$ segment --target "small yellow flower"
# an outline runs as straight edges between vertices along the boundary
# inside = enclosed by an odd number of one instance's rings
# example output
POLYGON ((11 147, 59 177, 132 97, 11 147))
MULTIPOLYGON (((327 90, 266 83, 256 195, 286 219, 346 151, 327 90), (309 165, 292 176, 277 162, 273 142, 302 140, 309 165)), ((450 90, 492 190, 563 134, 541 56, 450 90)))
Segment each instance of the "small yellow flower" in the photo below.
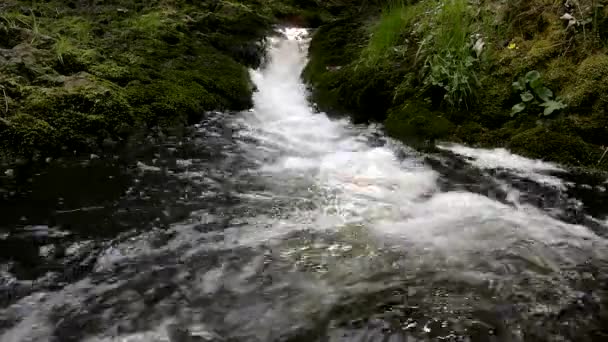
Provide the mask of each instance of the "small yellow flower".
POLYGON ((508 45, 508 49, 513 50, 511 49, 516 49, 517 47, 515 43, 511 43, 508 45))

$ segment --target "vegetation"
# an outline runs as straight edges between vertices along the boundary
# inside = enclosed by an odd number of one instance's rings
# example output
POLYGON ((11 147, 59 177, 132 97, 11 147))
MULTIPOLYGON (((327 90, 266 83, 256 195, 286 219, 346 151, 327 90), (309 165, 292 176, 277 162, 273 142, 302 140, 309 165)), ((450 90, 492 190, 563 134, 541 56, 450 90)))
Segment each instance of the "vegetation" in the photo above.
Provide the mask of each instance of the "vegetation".
POLYGON ((276 23, 284 20, 306 25, 309 17, 318 24, 331 17, 328 6, 322 7, 315 1, 303 2, 288 0, 261 1, 257 0, 187 1, 175 0, 91 2, 50 0, 44 1, 6 0, 0 4, 0 134, 0 159, 81 153, 96 150, 105 142, 125 142, 133 132, 154 127, 169 128, 197 121, 209 110, 240 110, 250 107, 252 88, 246 68, 258 65, 263 53, 260 41, 276 23))
POLYGON ((562 102, 560 98, 553 99, 553 92, 548 88, 543 85, 539 71, 534 70, 529 72, 523 77, 513 83, 514 90, 518 92, 522 102, 519 103, 513 106, 512 111, 512 116, 525 110, 528 106, 535 105, 540 106, 545 108, 543 114, 546 115, 551 115, 554 111, 566 108, 567 106, 562 102))
POLYGON ((312 97, 322 109, 331 113, 351 113, 356 122, 383 121, 388 134, 409 143, 420 141, 424 147, 437 140, 451 140, 479 146, 502 146, 528 156, 556 161, 569 165, 608 168, 608 158, 600 158, 608 145, 608 11, 603 0, 584 0, 561 2, 538 0, 501 1, 497 0, 421 0, 417 1, 387 1, 372 4, 371 10, 344 13, 343 19, 323 25, 316 32, 311 43, 310 62, 303 75, 312 87, 312 97))
POLYGON ((361 53, 363 61, 368 65, 373 65, 384 58, 388 54, 401 52, 407 46, 403 46, 402 33, 407 31, 412 25, 417 17, 422 13, 423 7, 419 5, 410 5, 403 0, 392 0, 383 8, 381 17, 374 26, 368 43, 361 53))
POLYGON ((472 28, 472 17, 466 0, 447 0, 438 6, 433 14, 433 19, 427 25, 424 38, 418 50, 427 56, 424 66, 428 69, 424 84, 443 88, 445 92, 444 97, 453 107, 466 106, 479 82, 476 73, 477 56, 472 53, 472 42, 471 38, 472 28))

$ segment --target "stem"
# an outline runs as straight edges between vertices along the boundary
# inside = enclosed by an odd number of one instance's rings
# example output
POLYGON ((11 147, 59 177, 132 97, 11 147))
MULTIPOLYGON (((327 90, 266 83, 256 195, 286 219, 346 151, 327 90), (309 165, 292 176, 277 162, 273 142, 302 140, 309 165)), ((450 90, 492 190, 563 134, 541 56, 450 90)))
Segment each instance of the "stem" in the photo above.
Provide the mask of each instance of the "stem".
POLYGON ((3 93, 5 102, 5 115, 8 114, 9 107, 8 100, 5 89, 3 87, 2 89, 3 93))
MULTIPOLYGON (((581 19, 582 17, 583 19, 583 13, 581 9, 580 5, 578 1, 575 1, 575 3, 578 8, 579 14, 581 19)), ((587 42, 586 29, 584 24, 582 25, 583 31, 584 41, 587 42)))
POLYGON ((608 152, 608 146, 604 151, 604 152, 598 162, 598 164, 599 166, 601 162, 608 152))

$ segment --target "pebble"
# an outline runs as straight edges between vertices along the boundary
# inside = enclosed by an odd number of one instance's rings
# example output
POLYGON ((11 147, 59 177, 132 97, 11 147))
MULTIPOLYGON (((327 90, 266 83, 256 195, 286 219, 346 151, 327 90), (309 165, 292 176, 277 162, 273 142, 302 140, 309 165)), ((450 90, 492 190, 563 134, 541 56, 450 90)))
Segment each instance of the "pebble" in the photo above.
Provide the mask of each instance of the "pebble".
POLYGON ((9 169, 5 171, 5 175, 8 177, 13 177, 14 175, 14 171, 13 169, 9 169))

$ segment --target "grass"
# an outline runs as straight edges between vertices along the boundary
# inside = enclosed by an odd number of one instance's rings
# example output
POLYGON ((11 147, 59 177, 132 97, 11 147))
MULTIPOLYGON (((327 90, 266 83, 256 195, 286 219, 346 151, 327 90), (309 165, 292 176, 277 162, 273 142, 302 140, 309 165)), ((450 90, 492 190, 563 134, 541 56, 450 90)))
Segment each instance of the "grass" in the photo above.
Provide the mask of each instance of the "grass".
POLYGON ((473 43, 470 35, 474 32, 473 20, 467 0, 423 0, 412 4, 405 0, 391 0, 386 4, 378 21, 373 27, 370 39, 367 45, 360 54, 361 61, 367 65, 376 65, 388 57, 406 58, 406 54, 398 55, 400 51, 405 52, 409 48, 417 48, 416 61, 423 61, 424 68, 422 77, 426 85, 443 88, 445 95, 444 99, 451 105, 455 107, 466 106, 474 95, 474 91, 478 83, 476 71, 476 65, 477 61, 472 50, 473 43), (407 45, 415 42, 407 42, 405 37, 417 37, 421 39, 417 47, 407 45))
POLYGON ((410 5, 403 0, 391 0, 384 8, 380 19, 373 29, 371 37, 367 46, 362 53, 362 57, 365 62, 370 65, 374 64, 380 59, 387 55, 390 51, 394 51, 394 48, 402 43, 400 40, 402 36, 406 31, 414 22, 421 12, 422 7, 421 3, 414 5, 410 5))
POLYGON ((32 10, 30 8, 31 15, 29 16, 14 12, 7 12, 1 15, 0 14, 0 18, 4 21, 9 28, 13 29, 22 27, 30 30, 32 34, 32 38, 29 44, 34 44, 40 36, 40 26, 32 10))
POLYGON ((1 19, 7 24, 8 28, 13 29, 18 28, 19 26, 17 22, 18 21, 16 15, 12 13, 6 13, 2 15, 0 15, 0 19, 1 19))
POLYGON ((56 33, 58 35, 65 35, 70 37, 74 39, 80 43, 84 43, 89 42, 91 38, 92 26, 90 22, 83 18, 79 17, 68 17, 57 20, 55 27, 59 28, 56 33))
POLYGON ((53 49, 57 57, 57 58, 61 64, 64 64, 64 56, 70 51, 74 49, 74 47, 71 42, 67 37, 63 36, 59 36, 56 40, 53 49))
MULTIPOLYGON (((477 61, 473 56, 471 35, 473 31, 473 20, 466 0, 445 0, 437 10, 433 23, 430 25, 424 41, 428 44, 425 52, 425 67, 428 72, 425 79, 425 84, 442 87, 445 91, 445 99, 454 107, 466 106, 474 94, 474 90, 478 83, 475 65, 477 61)), ((425 48, 422 43, 421 49, 425 48)))
POLYGON ((149 37, 153 37, 157 35, 160 31, 164 25, 163 16, 158 12, 151 12, 129 20, 128 26, 139 33, 140 33, 149 37))

